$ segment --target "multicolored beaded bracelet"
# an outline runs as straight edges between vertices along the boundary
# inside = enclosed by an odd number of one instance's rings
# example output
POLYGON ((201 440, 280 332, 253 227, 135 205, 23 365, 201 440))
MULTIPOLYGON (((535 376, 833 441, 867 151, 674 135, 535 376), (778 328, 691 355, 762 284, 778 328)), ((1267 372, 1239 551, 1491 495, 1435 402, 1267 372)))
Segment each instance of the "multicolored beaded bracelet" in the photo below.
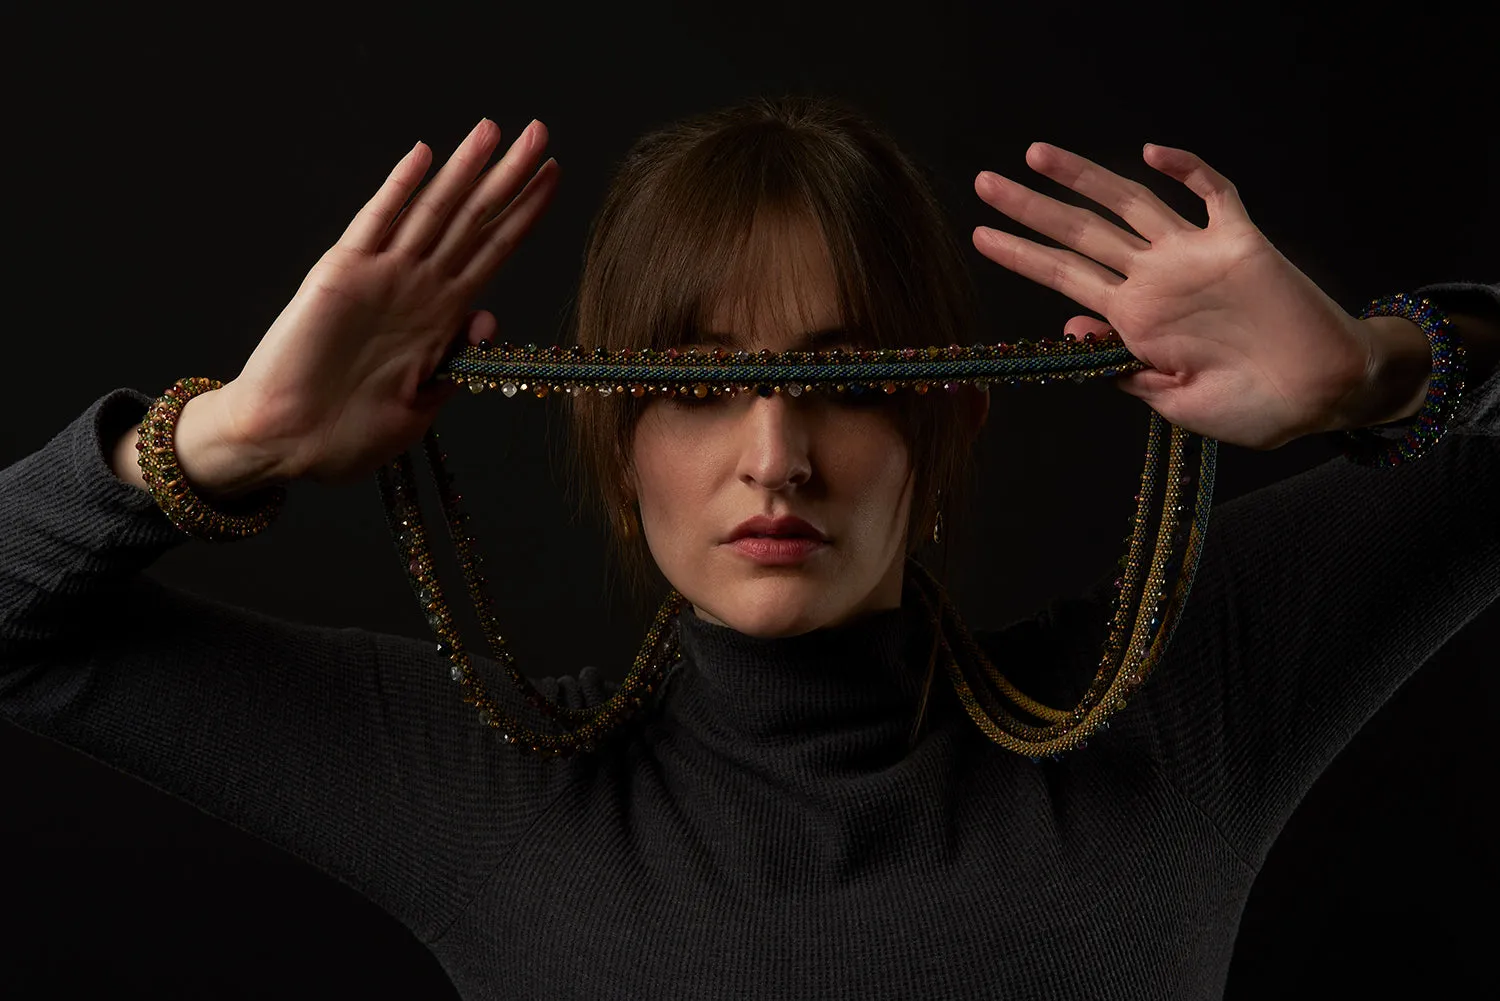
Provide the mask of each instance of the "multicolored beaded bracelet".
POLYGON ((160 509, 175 526, 190 537, 210 542, 226 542, 251 536, 265 530, 283 509, 287 495, 286 486, 278 485, 258 494, 248 496, 236 505, 246 509, 243 514, 210 504, 192 490, 177 460, 174 437, 177 422, 187 401, 202 393, 222 388, 221 380, 202 377, 186 377, 178 380, 155 401, 138 425, 138 463, 149 491, 160 509))
POLYGON ((1427 298, 1398 293, 1373 300, 1360 314, 1361 319, 1377 316, 1398 316, 1414 322, 1427 337, 1432 355, 1431 369, 1426 396, 1422 408, 1414 415, 1410 428, 1398 439, 1387 438, 1370 429, 1341 431, 1340 450, 1351 462, 1369 467, 1390 468, 1416 459, 1436 445, 1447 433, 1449 422, 1461 405, 1467 372, 1467 353, 1450 319, 1427 298))

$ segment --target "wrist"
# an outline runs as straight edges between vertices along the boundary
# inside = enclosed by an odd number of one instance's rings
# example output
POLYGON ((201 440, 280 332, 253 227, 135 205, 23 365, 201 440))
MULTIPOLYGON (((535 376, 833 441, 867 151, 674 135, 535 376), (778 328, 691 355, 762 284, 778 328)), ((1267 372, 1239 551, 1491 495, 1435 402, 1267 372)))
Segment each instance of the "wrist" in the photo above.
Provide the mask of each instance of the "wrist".
POLYGON ((1368 340, 1370 353, 1362 383, 1348 398, 1340 414, 1336 415, 1332 430, 1354 430, 1411 418, 1420 410, 1426 398, 1431 371, 1432 351, 1426 336, 1416 323, 1400 316, 1371 316, 1358 321, 1368 340))
POLYGON ((188 485, 207 502, 220 504, 233 502, 268 487, 286 482, 273 458, 250 443, 239 441, 232 432, 232 423, 227 419, 231 383, 221 388, 196 395, 185 404, 177 422, 174 438, 177 460, 188 485))

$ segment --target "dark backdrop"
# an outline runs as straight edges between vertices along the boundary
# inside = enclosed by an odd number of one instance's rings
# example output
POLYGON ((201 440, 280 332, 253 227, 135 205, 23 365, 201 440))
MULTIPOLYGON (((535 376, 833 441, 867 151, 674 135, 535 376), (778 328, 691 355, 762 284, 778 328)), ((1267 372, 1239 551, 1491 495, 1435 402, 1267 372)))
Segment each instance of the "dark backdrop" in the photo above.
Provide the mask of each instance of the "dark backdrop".
MULTIPOLYGON (((846 96, 877 116, 931 173, 962 241, 980 223, 1017 228, 973 195, 973 175, 988 168, 1058 192, 1023 165, 1027 144, 1045 138, 1147 182, 1200 223, 1202 208, 1138 159, 1146 140, 1193 149, 1231 178, 1268 237, 1346 308, 1433 280, 1496 280, 1492 46, 1431 3, 1371 24, 1271 9, 1193 16, 922 4, 889 16, 852 4, 474 6, 449 19, 367 6, 337 24, 261 13, 236 20, 94 19, 73 8, 14 29, 7 66, 13 307, 22 315, 4 337, 7 419, 0 423, 0 465, 34 451, 100 394, 123 384, 154 394, 184 374, 233 377, 306 272, 417 138, 442 162, 481 115, 501 125, 504 145, 534 115, 548 124, 563 180, 549 216, 476 304, 498 313, 502 340, 554 342, 572 295, 587 226, 612 166, 642 130, 754 94, 810 89, 846 96)), ((1 995, 51 997, 93 988, 163 997, 454 996, 438 966, 404 928, 338 882, 254 838, 51 742, 0 724, 1 995)), ((1351 996, 1413 976, 1435 989, 1480 970, 1477 924, 1493 896, 1493 837, 1475 805, 1495 772, 1480 726, 1447 727, 1456 709, 1494 721, 1494 608, 1439 652, 1337 759, 1286 828, 1248 902, 1230 980, 1230 998, 1351 996)), ((1087 585, 1116 557, 1145 441, 1144 405, 1100 383, 995 394, 974 523, 950 570, 955 595, 976 627, 995 627, 1087 585), (1009 536, 1014 519, 1034 519, 1043 530, 1009 536)), ((491 587, 520 660, 530 675, 573 673, 590 662, 621 678, 644 629, 622 600, 607 595, 603 535, 573 512, 545 444, 562 430, 551 402, 462 394, 438 420, 493 568, 491 587)), ((299 484, 274 531, 229 547, 186 545, 149 570, 158 580, 294 620, 428 636, 394 563, 373 481, 340 490, 299 484)), ((993 340, 1054 335, 1077 307, 970 252, 993 340)), ((1308 437, 1268 454, 1222 446, 1216 500, 1223 501, 1335 457, 1330 441, 1308 437)))

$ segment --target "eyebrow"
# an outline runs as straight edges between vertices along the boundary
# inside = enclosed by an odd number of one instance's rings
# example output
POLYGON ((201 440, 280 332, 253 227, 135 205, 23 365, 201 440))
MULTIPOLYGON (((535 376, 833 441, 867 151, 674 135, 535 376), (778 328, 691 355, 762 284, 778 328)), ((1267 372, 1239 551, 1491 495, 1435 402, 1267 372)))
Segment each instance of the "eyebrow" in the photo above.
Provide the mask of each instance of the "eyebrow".
MULTIPOLYGON (((789 350, 815 350, 828 345, 852 342, 853 338, 844 327, 831 327, 804 333, 789 350)), ((739 343, 735 336, 727 333, 715 331, 698 332, 696 343, 734 347, 739 343)))

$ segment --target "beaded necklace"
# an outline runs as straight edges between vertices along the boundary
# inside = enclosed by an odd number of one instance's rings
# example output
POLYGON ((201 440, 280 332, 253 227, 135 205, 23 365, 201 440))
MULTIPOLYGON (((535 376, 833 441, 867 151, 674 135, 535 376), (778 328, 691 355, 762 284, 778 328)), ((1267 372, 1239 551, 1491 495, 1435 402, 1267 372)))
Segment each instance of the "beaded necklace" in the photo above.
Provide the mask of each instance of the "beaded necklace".
MULTIPOLYGON (((993 742, 1036 761, 1085 746, 1143 683, 1166 652, 1195 576, 1211 504, 1217 442, 1171 424, 1152 409, 1142 478, 1111 605, 1109 632, 1097 674, 1076 706, 1065 710, 1043 705, 1018 690, 984 657, 940 583, 911 556, 906 565, 945 659, 946 672, 966 712, 993 742), (1186 490, 1196 483, 1192 516, 1182 524, 1186 490), (1158 498, 1158 466, 1165 451, 1164 488, 1158 498), (948 637, 952 635, 971 666, 965 668, 948 637), (1154 545, 1146 538, 1153 519, 1159 525, 1154 545)), ((1111 330, 1101 338, 962 346, 809 352, 625 350, 474 344, 448 357, 434 377, 465 385, 473 393, 498 389, 506 398, 528 392, 540 398, 552 393, 647 396, 802 393, 928 392, 936 387, 955 394, 964 383, 983 391, 992 382, 1015 383, 1114 376, 1146 368, 1111 330)), ((672 588, 657 611, 627 676, 613 697, 598 707, 574 710, 545 698, 518 669, 497 626, 475 548, 435 430, 423 437, 424 452, 470 595, 491 651, 529 706, 564 730, 544 733, 509 715, 488 695, 462 644, 432 560, 410 458, 404 453, 376 473, 387 518, 405 573, 465 703, 510 746, 544 758, 592 752, 606 735, 641 709, 681 655, 672 623, 687 601, 672 588)))
MULTIPOLYGON (((1167 422, 1152 409, 1143 476, 1111 605, 1110 630, 1094 681, 1072 711, 1051 708, 1026 696, 988 664, 940 586, 914 559, 908 565, 961 704, 991 740, 1035 760, 1081 747, 1146 679, 1166 651, 1195 576, 1212 496, 1217 442, 1167 422), (978 667, 965 675, 945 630, 978 667), (1182 526, 1184 492, 1196 482, 1193 516, 1182 526), (1159 503, 1159 529, 1146 561, 1150 513, 1159 503), (1162 497, 1156 499, 1157 470, 1163 450, 1168 460, 1162 497), (1197 461, 1196 479, 1186 464, 1197 461), (1037 721, 1019 719, 1013 708, 1037 721)), ((433 377, 452 380, 476 393, 498 388, 504 395, 597 392, 600 396, 759 393, 894 393, 906 387, 921 395, 938 386, 951 393, 967 382, 982 390, 995 378, 1008 384, 1110 376, 1145 369, 1111 329, 1103 337, 990 345, 783 353, 603 350, 474 345, 444 360, 433 377)), ((491 615, 473 539, 460 527, 466 522, 434 430, 427 429, 424 448, 474 603, 492 651, 531 706, 567 730, 562 734, 539 733, 507 715, 489 698, 463 651, 430 557, 410 463, 405 453, 376 472, 388 522, 409 581, 467 702, 477 707, 482 721, 523 752, 551 756, 593 751, 599 739, 636 711, 661 684, 664 668, 678 660, 673 619, 686 602, 673 588, 662 602, 622 689, 603 706, 577 711, 547 701, 516 668, 491 615)), ((285 483, 268 488, 252 504, 210 505, 192 489, 176 458, 174 435, 184 405, 195 396, 223 387, 217 378, 187 377, 175 381, 149 408, 138 426, 138 467, 163 516, 191 537, 222 543, 264 531, 287 499, 285 483)), ((1426 297, 1401 293, 1373 300, 1359 316, 1404 316, 1422 329, 1432 353, 1425 401, 1396 441, 1364 428, 1340 431, 1340 449, 1355 464, 1386 469, 1416 460, 1440 443, 1463 404, 1468 354, 1451 320, 1426 297)))

